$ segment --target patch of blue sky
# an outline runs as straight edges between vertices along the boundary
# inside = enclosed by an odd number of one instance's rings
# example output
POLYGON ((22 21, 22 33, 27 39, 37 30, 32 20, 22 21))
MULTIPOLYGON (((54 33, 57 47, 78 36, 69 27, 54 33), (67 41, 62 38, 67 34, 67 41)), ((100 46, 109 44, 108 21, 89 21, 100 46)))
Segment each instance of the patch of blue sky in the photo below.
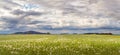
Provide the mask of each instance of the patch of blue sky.
POLYGON ((39 8, 40 6, 36 4, 24 4, 23 7, 23 9, 29 10, 39 8))

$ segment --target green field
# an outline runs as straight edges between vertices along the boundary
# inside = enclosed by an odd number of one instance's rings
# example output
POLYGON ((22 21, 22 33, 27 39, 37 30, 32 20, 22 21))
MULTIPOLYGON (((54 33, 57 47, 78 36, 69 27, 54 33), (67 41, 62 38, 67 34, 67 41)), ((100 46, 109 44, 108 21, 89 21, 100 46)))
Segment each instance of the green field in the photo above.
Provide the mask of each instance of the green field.
POLYGON ((120 36, 118 35, 0 35, 0 55, 120 55, 120 36))

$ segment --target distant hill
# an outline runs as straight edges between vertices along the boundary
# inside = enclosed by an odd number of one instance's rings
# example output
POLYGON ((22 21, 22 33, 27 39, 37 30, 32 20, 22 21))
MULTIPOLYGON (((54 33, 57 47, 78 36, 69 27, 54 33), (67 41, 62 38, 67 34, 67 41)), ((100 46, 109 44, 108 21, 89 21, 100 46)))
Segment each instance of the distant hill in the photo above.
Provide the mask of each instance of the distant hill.
POLYGON ((12 34, 51 34, 49 33, 45 33, 34 31, 27 31, 23 32, 16 32, 12 34))

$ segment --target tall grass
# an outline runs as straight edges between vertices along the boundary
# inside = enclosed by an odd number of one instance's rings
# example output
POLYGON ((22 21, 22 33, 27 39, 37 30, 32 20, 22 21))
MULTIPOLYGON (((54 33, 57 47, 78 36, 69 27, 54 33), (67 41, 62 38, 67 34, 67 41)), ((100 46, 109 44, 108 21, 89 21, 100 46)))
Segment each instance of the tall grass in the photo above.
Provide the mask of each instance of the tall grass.
POLYGON ((110 35, 0 35, 0 55, 120 55, 120 36, 110 35))

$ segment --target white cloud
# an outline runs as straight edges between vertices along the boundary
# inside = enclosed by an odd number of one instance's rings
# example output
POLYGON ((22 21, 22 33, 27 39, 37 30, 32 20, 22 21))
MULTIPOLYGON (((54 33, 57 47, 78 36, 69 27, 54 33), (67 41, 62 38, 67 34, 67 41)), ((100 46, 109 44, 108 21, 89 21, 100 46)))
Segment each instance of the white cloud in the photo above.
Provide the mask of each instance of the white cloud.
MULTIPOLYGON (((11 30, 16 30, 18 29, 23 30, 27 29, 27 28, 31 30, 34 29, 48 29, 52 28, 53 29, 60 28, 64 29, 66 27, 72 28, 74 27, 78 29, 82 29, 97 28, 114 28, 112 29, 116 28, 119 29, 120 27, 120 21, 119 23, 120 17, 120 7, 119 0, 86 0, 53 0, 20 0, 0 0, 0 20, 6 23, 4 24, 7 24, 6 27, 7 28, 11 30), (21 28, 22 27, 24 28, 21 28)), ((2 24, 1 22, 0 26, 2 27, 3 22, 2 24)))

